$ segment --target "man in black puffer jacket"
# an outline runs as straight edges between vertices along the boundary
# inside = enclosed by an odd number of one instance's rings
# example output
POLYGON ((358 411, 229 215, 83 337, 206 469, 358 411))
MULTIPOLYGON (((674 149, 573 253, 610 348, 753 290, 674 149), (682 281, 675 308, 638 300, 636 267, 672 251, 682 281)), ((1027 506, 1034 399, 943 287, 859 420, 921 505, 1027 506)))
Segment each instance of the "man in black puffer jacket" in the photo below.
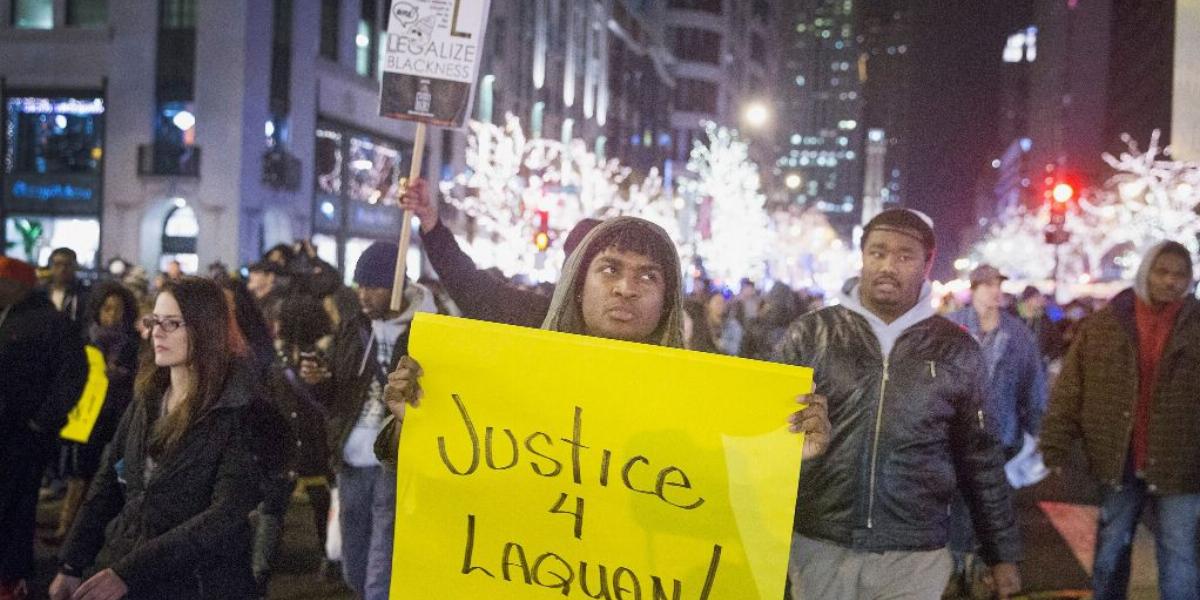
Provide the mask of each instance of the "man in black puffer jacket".
POLYGON ((823 456, 804 462, 799 488, 790 574, 793 599, 939 598, 949 578, 953 564, 946 548, 949 505, 957 486, 968 502, 984 560, 990 565, 998 596, 1005 599, 1019 591, 1020 538, 1004 469, 1004 457, 991 418, 983 413, 982 394, 986 370, 979 346, 960 327, 933 313, 927 277, 934 252, 934 234, 927 216, 909 209, 885 210, 868 224, 864 233, 862 278, 849 281, 838 305, 808 314, 795 321, 776 353, 780 362, 813 367, 815 392, 828 398, 832 427, 831 444, 823 456))

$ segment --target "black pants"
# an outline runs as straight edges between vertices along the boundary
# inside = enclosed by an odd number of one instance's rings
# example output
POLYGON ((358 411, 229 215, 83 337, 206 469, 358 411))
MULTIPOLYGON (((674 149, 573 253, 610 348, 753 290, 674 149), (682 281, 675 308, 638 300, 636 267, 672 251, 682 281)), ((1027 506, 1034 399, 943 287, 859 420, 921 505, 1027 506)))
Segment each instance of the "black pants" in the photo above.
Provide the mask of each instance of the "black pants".
POLYGON ((34 569, 34 539, 39 486, 44 470, 49 462, 54 445, 54 439, 52 435, 35 433, 23 427, 11 427, 0 430, 0 581, 6 582, 32 578, 34 569))

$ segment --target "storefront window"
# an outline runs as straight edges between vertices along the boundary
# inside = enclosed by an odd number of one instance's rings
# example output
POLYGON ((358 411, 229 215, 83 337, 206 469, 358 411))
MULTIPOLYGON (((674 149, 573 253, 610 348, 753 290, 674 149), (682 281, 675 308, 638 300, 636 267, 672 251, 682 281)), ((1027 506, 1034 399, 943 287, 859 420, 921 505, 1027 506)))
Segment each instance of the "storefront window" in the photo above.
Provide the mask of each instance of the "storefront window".
POLYGON ((4 185, 0 192, 0 216, 4 221, 3 243, 7 253, 40 263, 54 247, 64 246, 75 249, 82 265, 94 266, 100 238, 101 189, 100 176, 104 154, 104 100, 97 96, 41 96, 30 94, 16 94, 5 99, 6 117, 3 124, 4 152, 3 161, 4 185))
POLYGON ((42 215, 12 215, 5 219, 5 255, 37 265, 48 265, 50 253, 56 248, 67 247, 75 251, 81 266, 88 269, 95 268, 100 238, 100 224, 97 218, 58 217, 42 215))
POLYGON ((47 174, 70 173, 99 173, 102 153, 104 101, 100 98, 46 97, 11 97, 7 102, 6 135, 11 142, 6 149, 5 162, 6 172, 47 174))
POLYGON ((12 25, 17 28, 34 29, 52 29, 54 25, 53 8, 54 0, 13 0, 12 25))
MULTIPOLYGON (((318 125, 316 136, 315 163, 316 190, 313 217, 314 242, 323 259, 333 264, 344 266, 343 272, 349 279, 360 253, 374 240, 397 240, 402 218, 397 196, 403 170, 407 168, 409 145, 353 130, 338 124, 323 122, 318 125)), ((417 250, 416 266, 419 274, 420 254, 417 250)))

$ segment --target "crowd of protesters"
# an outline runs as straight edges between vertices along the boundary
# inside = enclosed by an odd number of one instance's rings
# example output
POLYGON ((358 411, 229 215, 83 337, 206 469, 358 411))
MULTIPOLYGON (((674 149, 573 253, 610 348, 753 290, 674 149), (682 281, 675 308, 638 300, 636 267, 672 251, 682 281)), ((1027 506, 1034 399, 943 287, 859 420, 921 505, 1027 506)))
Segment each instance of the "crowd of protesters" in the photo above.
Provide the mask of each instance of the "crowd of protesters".
POLYGON ((387 598, 391 584, 396 448, 404 413, 420 398, 420 368, 406 350, 414 314, 429 312, 815 367, 815 393, 792 419, 792 430, 808 432, 786 589, 791 598, 927 598, 970 593, 972 579, 984 579, 999 598, 1020 591, 1021 542, 1013 505, 1014 462, 1040 444, 1053 477, 1062 471, 1072 444, 1083 444, 1091 474, 1105 487, 1095 575, 1096 598, 1122 598, 1128 585, 1130 533, 1145 509, 1166 525, 1156 536, 1163 598, 1197 598, 1196 527, 1200 514, 1200 456, 1188 441, 1198 435, 1200 316, 1192 292, 1192 258, 1179 244, 1165 243, 1146 255, 1135 286, 1102 308, 1079 302, 1059 308, 1033 287, 1014 297, 1002 293, 1003 272, 984 264, 970 273, 970 304, 957 297, 937 306, 928 277, 936 250, 932 219, 913 210, 887 210, 865 226, 862 272, 830 297, 774 282, 764 294, 749 279, 718 288, 698 265, 685 271, 664 231, 638 218, 584 219, 565 238, 562 277, 553 287, 522 286, 475 265, 443 222, 426 182, 416 180, 401 201, 419 220, 422 246, 438 279, 404 282, 401 308, 390 308, 398 247, 382 241, 368 246, 351 270, 353 287, 306 242, 273 247, 240 275, 216 263, 201 277, 184 275, 176 262, 151 281, 143 269, 122 264, 89 287, 78 275, 78 257, 66 248, 53 251, 40 281, 33 266, 0 256, 0 600, 25 598, 34 567, 33 545, 38 497, 62 499, 55 529, 45 542, 59 547, 60 569, 50 588, 51 599, 266 597, 283 534, 284 516, 297 492, 309 499, 323 557, 322 574, 340 578, 361 599, 387 598), (85 344, 99 350, 108 384, 104 406, 86 443, 59 440, 57 435, 89 379, 85 344))

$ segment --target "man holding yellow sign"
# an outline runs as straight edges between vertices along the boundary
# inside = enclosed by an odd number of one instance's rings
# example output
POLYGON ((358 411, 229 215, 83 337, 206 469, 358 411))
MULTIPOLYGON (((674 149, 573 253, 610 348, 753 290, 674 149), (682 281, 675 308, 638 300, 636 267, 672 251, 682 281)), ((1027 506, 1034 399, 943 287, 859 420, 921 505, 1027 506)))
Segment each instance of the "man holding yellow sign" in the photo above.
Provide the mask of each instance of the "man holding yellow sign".
POLYGON ((681 269, 672 243, 660 228, 642 219, 623 217, 604 222, 590 233, 568 260, 543 329, 577 336, 436 317, 417 321, 411 349, 429 373, 408 358, 391 374, 385 393, 395 418, 383 431, 376 449, 382 461, 396 464, 398 431, 407 403, 415 405, 424 394, 437 399, 430 407, 408 414, 399 482, 392 598, 444 598, 613 597, 778 598, 782 596, 801 447, 788 431, 805 433, 802 455, 817 456, 827 444, 829 426, 823 397, 803 395, 796 399, 808 406, 782 422, 796 393, 809 389, 811 372, 801 369, 682 351, 681 269), (540 369, 533 383, 525 375, 534 361, 553 361, 554 369, 540 369), (729 410, 730 402, 758 404, 754 410, 729 410))

